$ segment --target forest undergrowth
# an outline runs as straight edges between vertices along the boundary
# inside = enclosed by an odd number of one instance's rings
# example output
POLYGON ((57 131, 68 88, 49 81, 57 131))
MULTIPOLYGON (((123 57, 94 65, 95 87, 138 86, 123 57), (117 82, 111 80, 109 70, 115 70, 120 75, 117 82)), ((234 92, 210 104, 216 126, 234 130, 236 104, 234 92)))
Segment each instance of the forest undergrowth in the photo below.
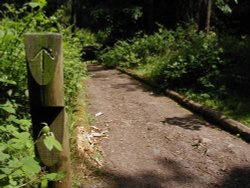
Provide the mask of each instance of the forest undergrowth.
MULTIPOLYGON (((82 86, 81 83, 87 77, 86 66, 81 60, 81 50, 84 45, 95 42, 92 34, 87 30, 78 31, 73 35, 71 32, 71 28, 64 24, 60 24, 60 19, 64 19, 61 9, 51 16, 47 16, 44 11, 47 4, 45 0, 38 1, 32 1, 23 5, 22 7, 18 7, 13 4, 4 4, 5 10, 1 12, 0 27, 0 90, 1 94, 0 101, 0 137, 1 141, 0 146, 0 187, 6 188, 17 187, 47 187, 48 181, 56 181, 63 177, 63 173, 49 173, 40 165, 40 161, 35 157, 34 146, 35 142, 32 137, 32 131, 31 118, 29 112, 29 108, 27 84, 27 76, 23 34, 30 32, 58 32, 63 35, 64 57, 64 83, 66 107, 69 119, 70 128, 72 128, 73 120, 73 109, 76 104, 77 92, 82 86)), ((52 140, 50 146, 57 142, 52 140)))

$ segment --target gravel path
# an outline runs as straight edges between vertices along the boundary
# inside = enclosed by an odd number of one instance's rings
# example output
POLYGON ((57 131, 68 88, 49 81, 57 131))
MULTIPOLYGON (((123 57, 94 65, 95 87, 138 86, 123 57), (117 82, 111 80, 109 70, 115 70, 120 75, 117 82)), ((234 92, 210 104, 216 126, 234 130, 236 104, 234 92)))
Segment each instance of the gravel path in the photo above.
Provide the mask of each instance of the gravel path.
POLYGON ((88 97, 91 103, 89 108, 94 117, 98 113, 94 125, 103 131, 107 131, 108 138, 100 137, 100 145, 103 151, 103 166, 95 175, 99 180, 89 185, 82 185, 82 187, 119 188, 199 188, 221 187, 240 188, 250 187, 250 145, 238 138, 204 121, 199 117, 187 110, 181 107, 175 102, 167 97, 155 94, 144 86, 139 82, 116 70, 103 69, 103 67, 91 65, 88 70, 91 76, 87 84, 88 97))

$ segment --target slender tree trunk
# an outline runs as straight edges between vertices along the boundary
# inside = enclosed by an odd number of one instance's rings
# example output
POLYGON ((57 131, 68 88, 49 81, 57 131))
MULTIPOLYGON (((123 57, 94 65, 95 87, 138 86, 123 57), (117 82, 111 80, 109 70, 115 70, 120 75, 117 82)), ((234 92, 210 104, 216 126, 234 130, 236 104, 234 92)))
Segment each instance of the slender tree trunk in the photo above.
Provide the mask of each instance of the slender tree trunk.
POLYGON ((71 0, 71 20, 72 30, 71 28, 72 33, 74 33, 76 29, 76 21, 77 17, 76 12, 76 0, 71 0))
POLYGON ((212 8, 213 0, 208 0, 207 8, 207 12, 206 25, 206 32, 208 33, 210 31, 211 23, 210 24, 211 20, 212 8))

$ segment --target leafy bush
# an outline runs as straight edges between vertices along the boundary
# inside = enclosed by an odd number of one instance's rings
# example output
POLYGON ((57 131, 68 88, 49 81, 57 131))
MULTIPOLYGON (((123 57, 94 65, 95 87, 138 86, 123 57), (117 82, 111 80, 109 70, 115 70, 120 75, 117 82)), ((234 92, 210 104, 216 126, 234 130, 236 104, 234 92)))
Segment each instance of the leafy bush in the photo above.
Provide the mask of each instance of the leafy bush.
POLYGON ((81 49, 82 49, 87 46, 95 44, 97 42, 96 35, 88 30, 89 29, 79 29, 81 30, 77 30, 77 32, 73 34, 77 37, 74 37, 78 40, 77 43, 80 43, 81 47, 80 45, 81 49))
POLYGON ((137 58, 134 52, 131 50, 132 46, 126 41, 120 41, 116 43, 114 48, 110 49, 110 48, 105 49, 105 51, 103 51, 101 57, 100 55, 99 59, 104 62, 108 62, 107 65, 113 67, 117 66, 128 67, 132 67, 134 63, 136 65, 138 62, 137 58))
POLYGON ((113 46, 115 47, 105 49, 101 54, 99 58, 100 60, 109 66, 118 66, 128 68, 138 68, 142 73, 141 69, 146 69, 145 73, 147 77, 153 80, 164 84, 168 86, 185 86, 195 84, 204 87, 214 87, 211 78, 216 74, 218 74, 217 67, 221 65, 220 55, 222 51, 218 44, 218 38, 216 34, 212 32, 208 34, 201 31, 199 33, 193 24, 183 27, 178 27, 176 31, 168 30, 160 27, 159 31, 149 36, 148 35, 138 36, 130 40, 124 41, 119 41, 113 46))
POLYGON ((7 11, 3 13, 4 17, 1 21, 0 30, 0 63, 1 61, 0 71, 1 75, 0 80, 0 88, 1 93, 5 93, 9 90, 8 94, 16 99, 20 99, 19 103, 25 98, 24 93, 26 86, 26 78, 24 73, 26 72, 24 48, 23 39, 23 35, 25 32, 40 31, 56 31, 56 28, 54 26, 56 21, 54 17, 47 18, 41 9, 45 6, 46 2, 42 1, 37 1, 37 3, 33 2, 27 3, 21 8, 16 9, 12 3, 12 5, 6 4, 7 11), (38 10, 32 12, 33 8, 38 8, 38 10), (18 76, 18 82, 15 80, 18 76))
POLYGON ((39 162, 35 160, 34 155, 33 141, 29 132, 31 126, 31 122, 27 117, 22 119, 17 117, 16 112, 16 108, 17 104, 13 104, 8 101, 6 103, 0 106, 0 110, 1 117, 4 116, 8 118, 0 120, 1 125, 0 128, 0 137, 1 141, 0 146, 0 183, 1 187, 8 187, 20 185, 24 184, 29 181, 31 176, 32 180, 41 170, 39 162))
POLYGON ((173 86, 177 84, 181 86, 191 86, 195 84, 195 87, 214 87, 211 79, 211 75, 217 74, 218 67, 221 63, 220 54, 223 50, 219 48, 217 35, 212 32, 208 34, 201 31, 196 33, 196 30, 187 28, 189 29, 179 29, 177 33, 177 39, 175 42, 177 45, 176 51, 174 53, 173 58, 170 59, 170 62, 167 66, 164 71, 165 82, 170 82, 169 85, 173 86))
MULTIPOLYGON (((74 104, 75 95, 77 94, 77 90, 80 86, 80 82, 86 75, 86 65, 80 62, 80 56, 81 44, 80 40, 70 34, 69 29, 61 28, 57 22, 57 20, 55 16, 48 17, 43 13, 43 8, 46 4, 46 0, 37 0, 24 4, 22 8, 17 8, 13 5, 6 4, 6 11, 2 13, 3 17, 0 21, 0 90, 1 94, 0 101, 0 137, 1 141, 0 146, 0 187, 37 187, 40 183, 46 187, 46 182, 60 179, 64 175, 59 173, 52 173, 48 174, 44 169, 40 167, 40 161, 35 158, 34 149, 34 143, 31 130, 31 119, 29 113, 27 88, 26 67, 23 38, 23 34, 29 32, 57 32, 60 30, 64 33, 65 85, 65 96, 68 109, 74 104)), ((46 134, 45 143, 49 148, 54 147, 61 148, 51 134, 46 134)), ((82 40, 91 42, 94 39, 88 38, 91 34, 82 34, 80 35, 87 38, 82 40)))
POLYGON ((65 93, 65 97, 66 105, 68 109, 73 110, 76 101, 76 97, 77 91, 81 88, 83 84, 82 82, 87 76, 87 72, 86 65, 85 63, 81 61, 81 52, 84 46, 91 44, 93 44, 95 41, 93 34, 86 30, 81 30, 74 34, 75 36, 74 38, 68 29, 63 32, 65 33, 64 38, 64 79, 65 93))
POLYGON ((0 148, 0 187, 32 187, 39 182, 46 179, 46 176, 42 170, 39 161, 35 158, 34 151, 34 143, 31 134, 31 121, 28 112, 28 104, 26 76, 26 67, 23 40, 23 34, 27 32, 48 30, 49 31, 56 31, 54 17, 47 18, 43 12, 42 8, 46 5, 46 1, 39 1, 26 3, 23 7, 17 8, 12 4, 5 4, 6 11, 2 13, 3 17, 0 21, 0 75, 0 91, 2 94, 0 100, 0 121, 1 125, 0 130, 0 137, 1 141, 0 148))
POLYGON ((138 33, 137 36, 129 40, 123 41, 119 41, 113 46, 115 47, 109 47, 105 49, 100 53, 99 57, 100 61, 105 62, 106 65, 111 66, 117 66, 129 68, 130 67, 136 67, 140 65, 141 64, 145 64, 146 62, 145 61, 147 57, 160 55, 165 53, 168 48, 170 44, 168 41, 172 41, 174 39, 171 31, 166 32, 162 27, 157 34, 156 32, 154 35, 149 35, 138 33))

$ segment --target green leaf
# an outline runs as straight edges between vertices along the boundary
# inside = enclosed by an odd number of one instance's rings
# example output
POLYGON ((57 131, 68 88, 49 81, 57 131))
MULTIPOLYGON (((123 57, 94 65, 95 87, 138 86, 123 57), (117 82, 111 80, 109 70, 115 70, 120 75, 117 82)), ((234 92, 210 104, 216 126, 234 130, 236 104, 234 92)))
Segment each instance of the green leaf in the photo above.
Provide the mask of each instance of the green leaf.
POLYGON ((16 135, 17 138, 22 140, 26 140, 30 139, 30 133, 26 132, 21 132, 23 133, 18 133, 20 134, 16 135))
POLYGON ((46 6, 47 3, 46 0, 31 0, 33 1, 25 4, 26 5, 27 5, 31 7, 32 8, 36 8, 37 7, 44 8, 42 7, 46 6))
POLYGON ((6 178, 8 176, 5 174, 1 174, 0 176, 0 180, 6 178))
POLYGON ((50 151, 53 149, 53 144, 51 140, 51 136, 46 136, 43 141, 47 149, 50 151))
POLYGON ((18 184, 17 181, 16 181, 11 178, 9 178, 9 184, 13 186, 16 186, 18 184))
POLYGON ((27 5, 31 7, 31 8, 35 8, 40 6, 39 3, 34 2, 31 2, 24 4, 27 5))
POLYGON ((61 145, 52 134, 47 136, 46 136, 44 140, 43 141, 48 150, 50 151, 55 147, 57 150, 62 151, 62 147, 61 145))
POLYGON ((57 150, 62 151, 63 150, 61 145, 58 140, 54 139, 56 138, 54 137, 53 141, 52 141, 54 146, 57 150))
POLYGON ((25 145, 23 141, 19 139, 15 138, 11 139, 10 139, 8 143, 9 145, 10 143, 11 148, 13 148, 17 150, 21 150, 24 149, 25 145))
POLYGON ((12 125, 8 125, 4 128, 6 128, 6 132, 8 132, 12 134, 18 134, 18 130, 17 132, 18 128, 12 125))
POLYGON ((7 147, 6 146, 5 144, 0 143, 0 152, 4 151, 7 147))
POLYGON ((11 160, 8 162, 9 168, 16 169, 14 168, 18 168, 22 166, 22 162, 20 161, 16 158, 12 160, 11 160))
POLYGON ((9 115, 7 119, 6 120, 6 121, 11 122, 17 123, 18 125, 18 120, 16 116, 11 114, 12 115, 9 115))
POLYGON ((0 152, 0 162, 6 161, 5 160, 10 158, 10 156, 9 155, 2 152, 0 152))
POLYGON ((11 114, 15 114, 16 112, 15 108, 13 108, 12 104, 8 103, 7 103, 4 105, 0 106, 0 110, 1 109, 11 114))
POLYGON ((29 157, 25 157, 22 161, 23 167, 22 165, 22 170, 23 170, 25 174, 30 175, 34 175, 40 172, 41 170, 41 168, 38 162, 32 157, 28 156, 29 157))
POLYGON ((30 127, 31 125, 31 121, 26 119, 21 119, 20 118, 19 123, 21 126, 25 126, 30 127))
POLYGON ((41 188, 47 188, 48 186, 48 180, 47 179, 43 179, 42 181, 41 179, 41 188))
POLYGON ((9 168, 1 168, 1 170, 4 174, 8 175, 11 174, 12 170, 9 168))
POLYGON ((64 178, 66 176, 66 172, 58 172, 57 175, 56 181, 57 181, 64 178))
POLYGON ((57 175, 57 173, 51 173, 49 174, 48 174, 44 177, 48 180, 51 181, 55 179, 56 179, 57 175))
POLYGON ((16 82, 15 81, 2 78, 0 78, 0 82, 13 85, 16 85, 16 82))
POLYGON ((63 178, 64 178, 66 173, 64 172, 59 172, 57 173, 52 173, 48 174, 43 178, 45 178, 50 181, 57 181, 63 178))
POLYGON ((11 174, 13 177, 19 177, 23 176, 23 171, 19 169, 15 171, 11 174))

